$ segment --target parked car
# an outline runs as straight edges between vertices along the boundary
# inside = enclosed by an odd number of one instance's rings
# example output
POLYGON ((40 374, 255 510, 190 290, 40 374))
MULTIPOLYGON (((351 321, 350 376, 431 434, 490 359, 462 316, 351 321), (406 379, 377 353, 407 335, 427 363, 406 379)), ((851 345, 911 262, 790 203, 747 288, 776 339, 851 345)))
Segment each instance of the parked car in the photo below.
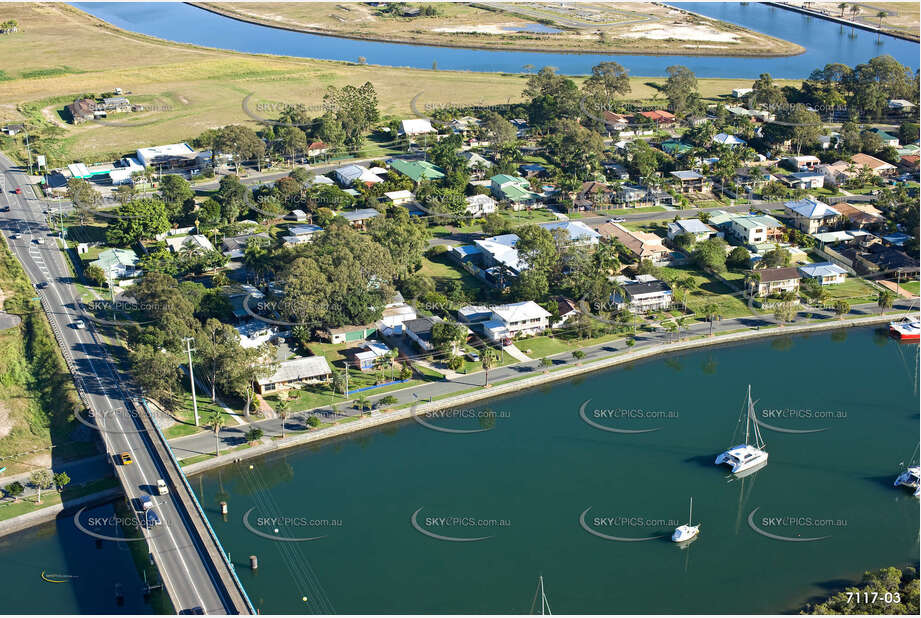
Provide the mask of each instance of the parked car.
POLYGON ((45 240, 42 238, 37 238, 33 241, 37 244, 41 245, 45 244, 45 240))
POLYGON ((470 361, 475 362, 479 362, 480 360, 480 355, 475 351, 467 351, 466 356, 470 361))
POLYGON ((134 462, 133 461, 129 452, 123 452, 120 454, 120 458, 122 465, 129 465, 134 462))
POLYGON ((22 189, 18 187, 14 190, 15 195, 16 194, 22 194, 22 189))
POLYGON ((613 217, 615 218, 611 218, 606 222, 611 223, 622 223, 626 221, 627 220, 623 217, 613 217))
POLYGON ((168 487, 166 483, 163 479, 158 479, 156 483, 157 489, 159 495, 165 495, 169 493, 168 487))

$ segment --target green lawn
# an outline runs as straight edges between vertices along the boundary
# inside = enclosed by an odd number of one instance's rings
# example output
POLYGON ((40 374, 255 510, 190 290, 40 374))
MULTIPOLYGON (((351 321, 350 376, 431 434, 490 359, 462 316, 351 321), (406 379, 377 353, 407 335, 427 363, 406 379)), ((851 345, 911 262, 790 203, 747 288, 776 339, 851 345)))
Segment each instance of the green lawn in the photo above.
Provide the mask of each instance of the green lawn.
POLYGON ((34 495, 22 498, 18 502, 4 501, 0 504, 0 521, 6 520, 50 506, 60 504, 63 497, 70 500, 110 489, 119 485, 119 481, 112 476, 77 485, 70 485, 64 488, 63 494, 53 490, 43 491, 42 502, 38 504, 34 495))
POLYGON ((558 220, 554 213, 548 209, 544 208, 539 209, 515 211, 508 209, 501 210, 498 214, 515 226, 524 225, 532 223, 543 223, 558 220))
POLYGON ((443 291, 449 281, 459 281, 466 295, 472 298, 481 298, 484 291, 482 282, 474 276, 451 262, 447 256, 443 254, 432 259, 422 257, 422 267, 417 273, 432 278, 438 291, 443 291))
MULTIPOLYGON (((663 267, 662 272, 676 275, 682 278, 693 276, 696 286, 687 296, 687 304, 690 311, 698 314, 702 313, 705 306, 710 303, 714 303, 719 307, 720 315, 724 318, 748 316, 752 314, 747 302, 739 293, 735 293, 724 283, 691 267, 683 267, 679 268, 663 267)), ((683 299, 683 292, 676 293, 676 301, 683 299)), ((733 274, 727 273, 731 279, 733 274)))
POLYGON ((875 289, 861 279, 856 277, 849 277, 841 284, 824 286, 825 291, 829 294, 831 302, 842 299, 846 300, 852 304, 856 304, 868 302, 875 302, 878 293, 875 289))
POLYGON ((921 294, 921 290, 918 289, 921 287, 921 283, 917 279, 912 281, 904 282, 901 285, 902 288, 907 290, 917 296, 917 295, 921 294))

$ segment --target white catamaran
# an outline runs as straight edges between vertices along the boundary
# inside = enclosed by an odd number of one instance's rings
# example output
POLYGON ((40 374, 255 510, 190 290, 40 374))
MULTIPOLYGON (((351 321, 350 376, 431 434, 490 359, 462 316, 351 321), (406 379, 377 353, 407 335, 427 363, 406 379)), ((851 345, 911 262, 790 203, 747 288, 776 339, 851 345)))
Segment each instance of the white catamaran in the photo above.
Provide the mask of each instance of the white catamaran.
POLYGON ((678 526, 675 530, 671 538, 672 542, 680 543, 691 540, 693 538, 699 533, 700 525, 694 526, 692 524, 693 502, 692 496, 690 500, 689 516, 689 520, 687 525, 678 526))
POLYGON ((749 384, 747 398, 745 440, 743 444, 733 447, 722 453, 716 458, 715 463, 718 465, 726 463, 732 467, 732 473, 737 474, 749 469, 766 464, 769 454, 764 450, 765 444, 761 436, 757 421, 753 423, 754 417, 754 406, 751 396, 751 388, 749 384), (748 444, 752 426, 755 440, 754 445, 748 444))

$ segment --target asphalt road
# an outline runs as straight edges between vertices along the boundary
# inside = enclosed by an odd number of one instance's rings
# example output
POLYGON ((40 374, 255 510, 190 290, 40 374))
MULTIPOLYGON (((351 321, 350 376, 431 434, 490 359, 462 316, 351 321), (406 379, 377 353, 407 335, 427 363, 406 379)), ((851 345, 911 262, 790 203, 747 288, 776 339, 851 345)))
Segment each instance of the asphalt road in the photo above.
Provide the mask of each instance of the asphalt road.
MULTIPOLYGON (((76 322, 80 317, 79 293, 65 257, 44 222, 43 209, 54 208, 51 204, 35 198, 24 174, 14 169, 10 161, 0 154, 0 208, 9 207, 8 211, 0 212, 0 229, 8 239, 11 247, 32 281, 46 285, 39 293, 51 308, 52 325, 65 342, 63 352, 75 369, 75 380, 82 385, 101 431, 110 459, 129 499, 137 506, 136 498, 142 494, 153 494, 157 479, 168 479, 163 462, 156 454, 149 435, 142 430, 131 402, 137 395, 117 373, 110 361, 105 343, 95 332, 89 320, 86 328, 76 328, 76 322), (115 455, 127 451, 135 463, 128 465, 115 465, 115 455), (22 188, 21 196, 13 193, 18 186, 22 188)), ((191 520, 191 516, 181 504, 174 487, 170 494, 153 498, 162 525, 143 531, 177 611, 200 607, 207 613, 236 613, 235 608, 191 520)))

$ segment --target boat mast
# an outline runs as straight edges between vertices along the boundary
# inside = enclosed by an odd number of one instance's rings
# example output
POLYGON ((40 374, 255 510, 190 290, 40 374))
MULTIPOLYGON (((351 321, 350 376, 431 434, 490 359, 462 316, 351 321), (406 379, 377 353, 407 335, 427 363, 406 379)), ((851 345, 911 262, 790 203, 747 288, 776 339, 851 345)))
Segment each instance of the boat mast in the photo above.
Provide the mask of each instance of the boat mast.
POLYGON ((747 400, 746 419, 746 430, 744 444, 748 445, 749 437, 749 431, 751 416, 752 407, 751 392, 751 388, 748 384, 747 400))
POLYGON ((692 519, 693 501, 693 497, 690 498, 689 519, 688 526, 692 526, 692 519))
MULTIPOLYGON (((754 431, 756 443, 755 446, 759 449, 764 449, 765 444, 761 435, 757 420, 754 423, 754 431)), ((754 405, 750 395, 750 386, 749 384, 748 406, 749 405, 748 415, 753 421, 755 416, 754 405)), ((747 443, 747 436, 746 438, 746 445, 747 443)))
POLYGON ((552 615, 552 613, 544 591, 544 587, 543 578, 540 574, 539 579, 541 602, 541 615, 552 615))

